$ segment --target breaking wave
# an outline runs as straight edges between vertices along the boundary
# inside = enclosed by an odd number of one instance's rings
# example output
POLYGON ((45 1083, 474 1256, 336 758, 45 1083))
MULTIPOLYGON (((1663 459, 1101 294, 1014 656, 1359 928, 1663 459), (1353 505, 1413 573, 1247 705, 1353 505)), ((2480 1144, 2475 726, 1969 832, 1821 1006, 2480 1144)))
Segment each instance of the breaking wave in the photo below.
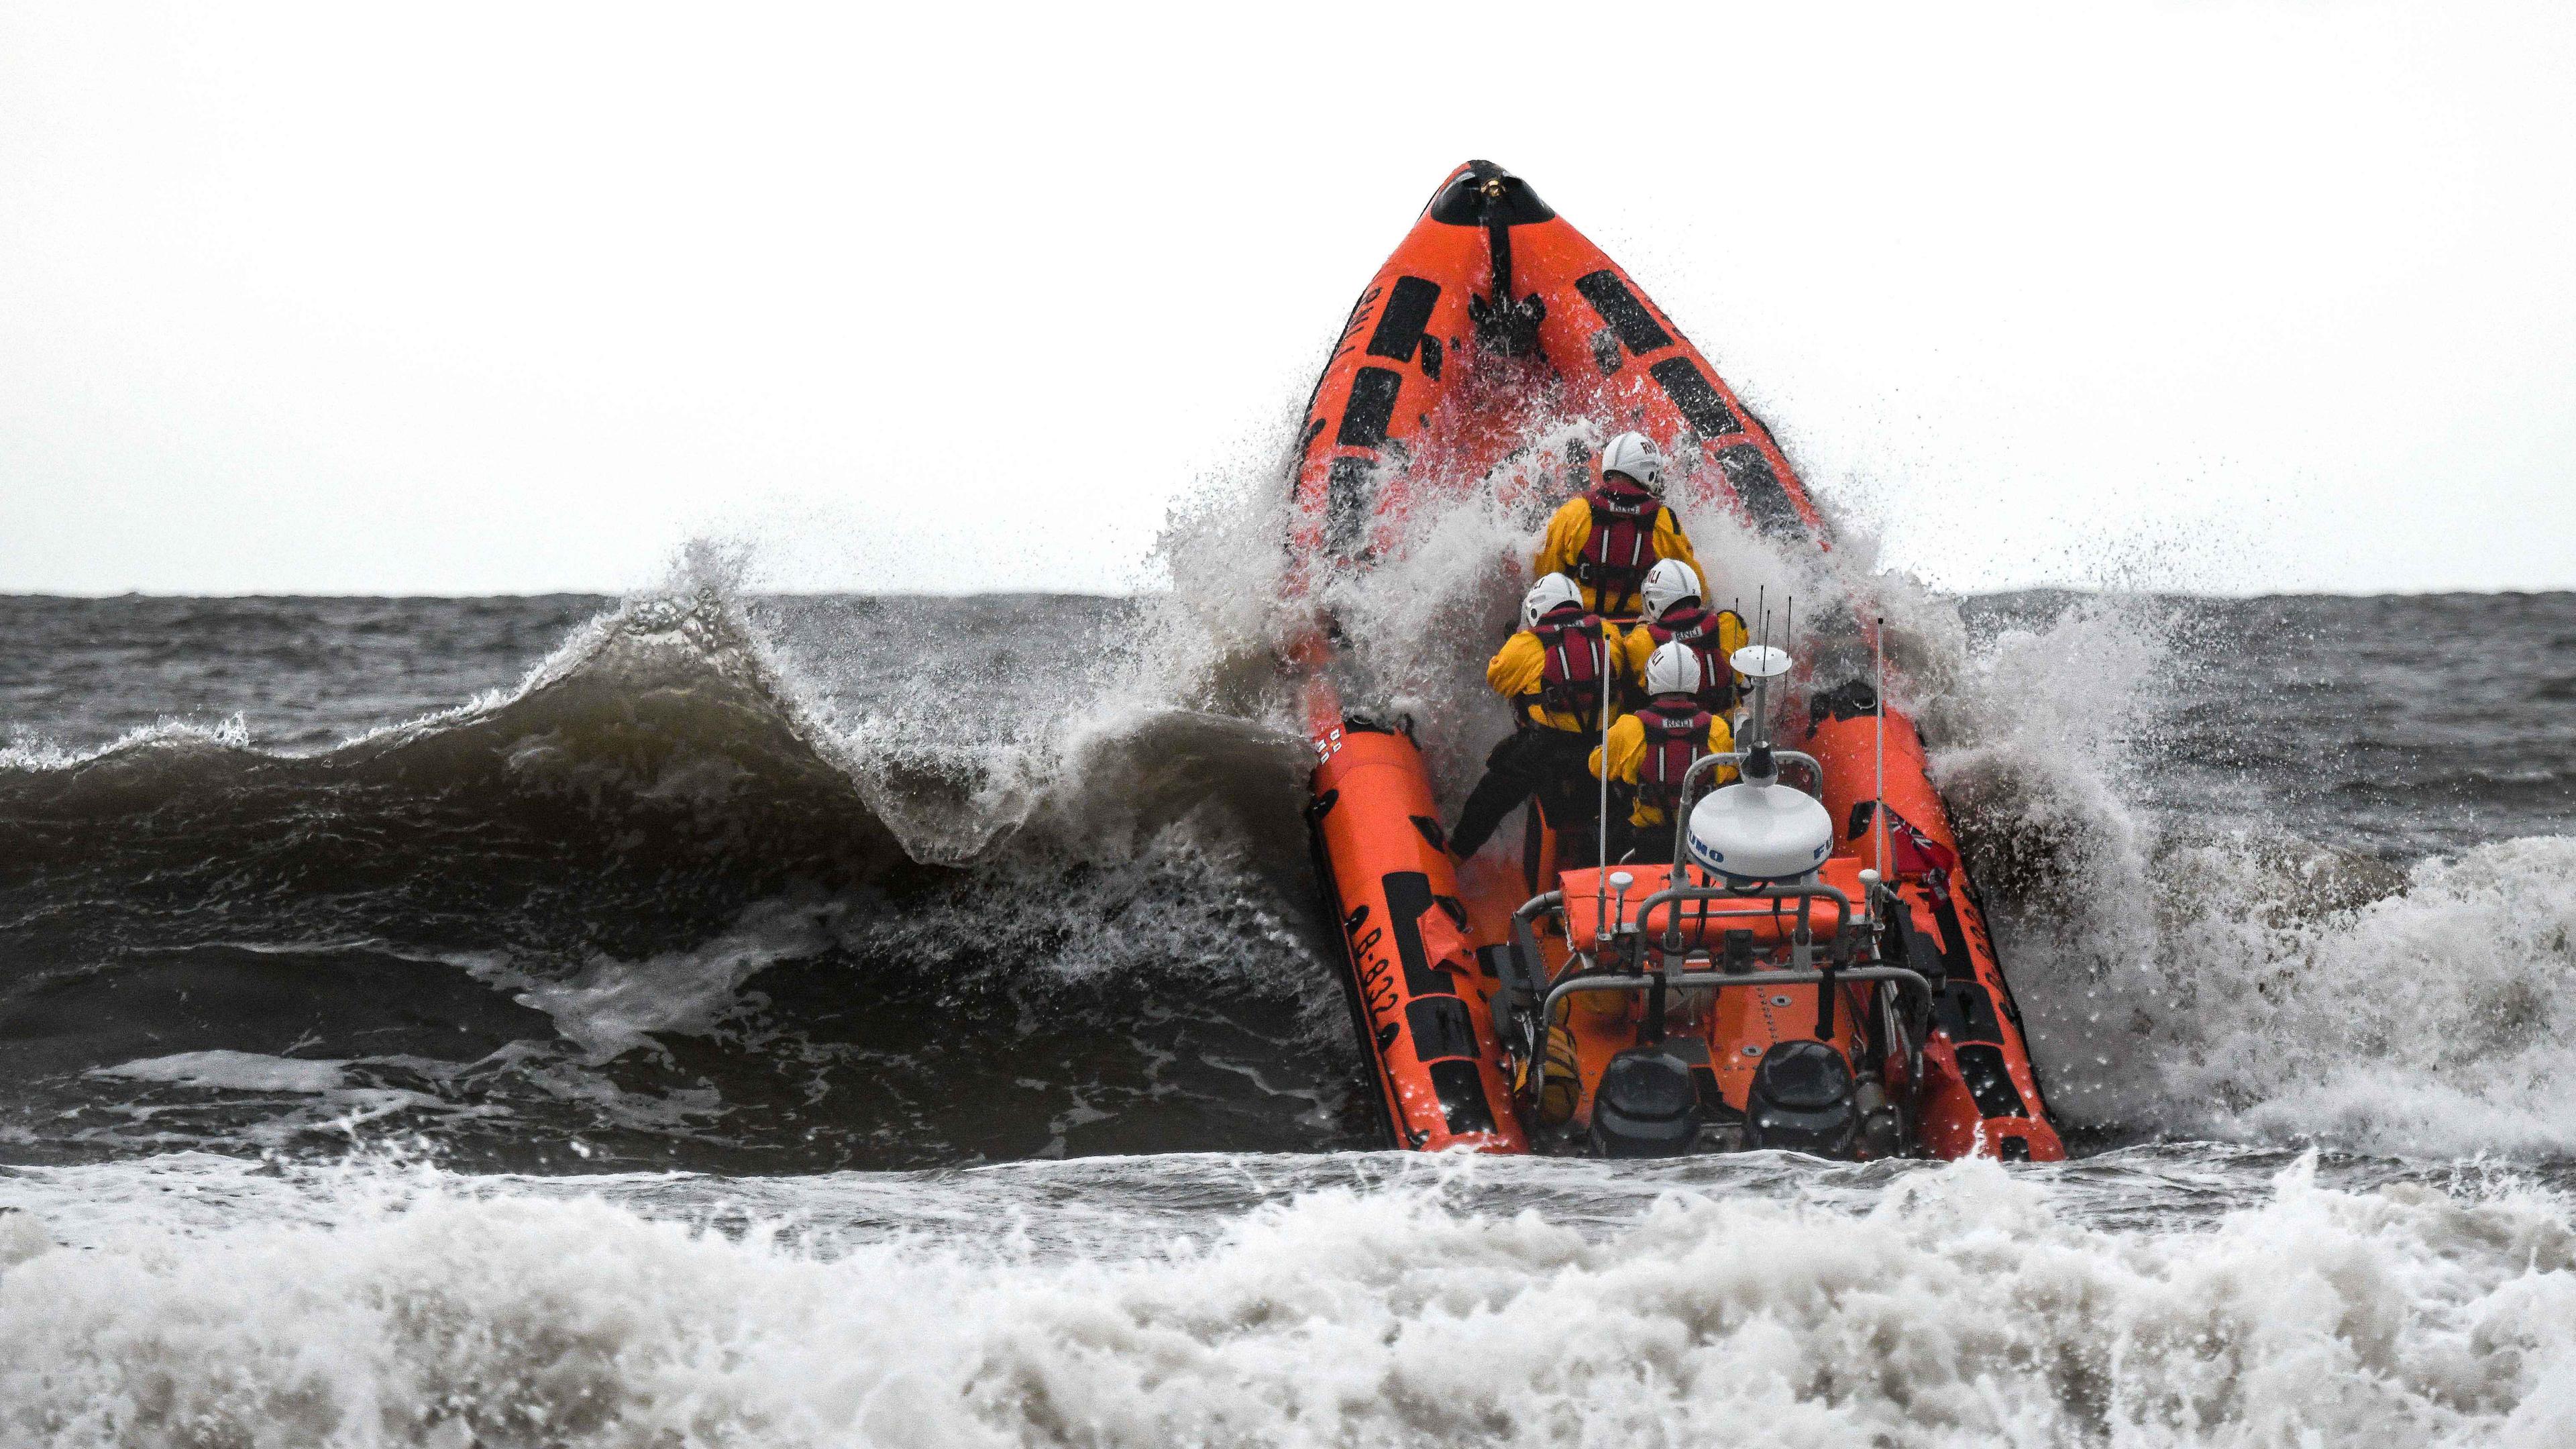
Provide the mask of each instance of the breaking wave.
POLYGON ((1965 654, 1949 693, 1929 712, 1938 778, 1956 814, 1973 873, 1996 909, 1998 930, 2059 1113, 2114 1134, 2310 1143, 2428 1158, 2490 1152, 2548 1161, 2576 1155, 2566 1093, 2576 1078, 2576 836, 2509 838, 2401 863, 2298 833, 2280 796, 2225 780, 2159 786, 2153 754, 2173 749, 2177 717, 2194 707, 2193 638, 2161 600, 2078 600, 2039 621, 2006 621, 1965 654))
MULTIPOLYGON (((1282 651, 1279 495, 1217 489, 1176 516, 1162 549, 1171 589, 1135 600, 771 600, 745 590, 738 562, 701 553, 671 583, 582 623, 514 688, 301 753, 263 748, 240 722, 159 725, 92 749, 17 740, 0 760, 0 886, 8 1001, 29 1027, 0 1141, 69 1155, 204 1143, 334 1150, 369 1131, 424 1129, 467 1158, 673 1161, 711 1168, 893 1165, 1058 1153, 1344 1146, 1368 1140, 1347 1088, 1358 1078, 1297 822, 1305 760, 1282 651), (299 1069, 213 1071, 221 1055, 334 1066, 321 1090, 281 1088, 299 1069)), ((2338 841, 2331 812, 2283 810, 2286 744, 2209 738, 2210 722, 2299 706, 2303 684, 2212 677, 2244 638, 2215 616, 2135 597, 1945 601, 1875 567, 1867 528, 1845 521, 1832 554, 1786 554, 1712 510, 1685 519, 1729 595, 1798 602, 1799 646, 1826 680, 1869 667, 1843 645, 1856 618, 1884 620, 1894 696, 1917 711, 2031 1023, 2054 1109, 2095 1143, 2185 1134, 2412 1154, 2566 1155, 2576 842, 2535 836, 2411 852, 2338 841)), ((1346 699, 1415 724, 1450 809, 1507 723, 1481 680, 1547 511, 1593 434, 1545 426, 1499 476, 1422 501, 1412 533, 1320 594, 1343 638, 1346 699)))
MULTIPOLYGON (((593 618, 513 689, 309 754, 263 751, 241 730, 152 729, 91 752, 21 747, 0 769, 0 874, 20 921, 4 947, 12 1005, 39 1039, 8 1073, 31 1086, 0 1134, 71 1152, 222 1141, 331 1148, 360 1126, 433 1128, 454 1150, 559 1154, 584 1134, 613 1154, 704 1151, 701 1161, 932 1160, 1064 1151, 1133 1146, 1329 1145, 1349 1044, 1321 1030, 1266 1041, 1254 1023, 1318 1023, 1334 987, 1308 968, 1296 738, 1253 721, 1116 690, 1123 661, 1070 671, 1058 659, 1134 613, 1106 603, 1047 620, 998 620, 995 670, 958 682, 954 653, 877 698, 834 698, 830 656, 797 658, 773 645, 779 605, 703 577, 593 618), (285 1099, 235 1074, 153 1074, 134 1065, 225 1052, 339 1062, 337 1087, 285 1099), (130 1100, 98 1100, 117 1083, 142 1085, 130 1100)), ((877 627, 824 634, 827 645, 905 630, 900 611, 877 627)))
POLYGON ((2562 1197, 2521 1182, 2326 1181, 2313 1157, 2267 1175, 2215 1158, 2125 1154, 2098 1167, 1804 1169, 1758 1156, 1717 1182, 1570 1176, 1571 1164, 1450 1164, 1234 1157, 1023 1166, 999 1174, 779 1180, 700 1201, 688 1179, 517 1180, 318 1174, 252 1180, 182 1160, 45 1174, 28 1186, 86 1208, 74 1252, 36 1212, 0 1214, 0 1437, 68 1446, 229 1442, 558 1444, 1738 1444, 1886 1445, 2315 1443, 2550 1445, 2576 1430, 2576 1228, 2562 1197))

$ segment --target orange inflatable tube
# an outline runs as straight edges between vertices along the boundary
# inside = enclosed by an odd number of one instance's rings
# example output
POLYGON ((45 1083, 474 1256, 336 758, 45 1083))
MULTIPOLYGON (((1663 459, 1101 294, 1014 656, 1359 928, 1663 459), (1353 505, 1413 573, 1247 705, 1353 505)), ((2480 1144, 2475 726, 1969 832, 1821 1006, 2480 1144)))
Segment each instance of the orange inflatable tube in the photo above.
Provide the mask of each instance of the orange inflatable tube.
MULTIPOLYGON (((1909 963, 1936 983, 1935 1032, 1925 1054, 1929 1085, 1919 1109, 1918 1129, 1928 1149, 1942 1158, 1981 1154, 2042 1161, 2064 1159, 2065 1148, 2047 1113, 2017 1006, 2003 973, 1969 876, 1962 868, 1919 873, 1901 870, 1903 852, 1888 852, 1883 876, 1896 881, 1913 919, 1899 924, 1909 963)), ((1817 719, 1804 746, 1823 768, 1823 801, 1842 834, 1836 854, 1877 868, 1882 865, 1880 824, 1872 810, 1872 788, 1878 772, 1879 728, 1872 715, 1817 719)), ((1885 804, 1895 820, 1912 827, 1955 860, 1958 850, 1946 811, 1930 779, 1928 759, 1913 721, 1900 710, 1885 711, 1885 804)))
POLYGON ((1337 724, 1321 734, 1308 819, 1318 853, 1317 863, 1346 951, 1355 1028, 1370 1047, 1373 1076, 1393 1144, 1427 1150, 1458 1146, 1518 1153, 1528 1146, 1501 1062, 1489 1004, 1496 978, 1467 940, 1468 921, 1418 750, 1401 732, 1337 724))

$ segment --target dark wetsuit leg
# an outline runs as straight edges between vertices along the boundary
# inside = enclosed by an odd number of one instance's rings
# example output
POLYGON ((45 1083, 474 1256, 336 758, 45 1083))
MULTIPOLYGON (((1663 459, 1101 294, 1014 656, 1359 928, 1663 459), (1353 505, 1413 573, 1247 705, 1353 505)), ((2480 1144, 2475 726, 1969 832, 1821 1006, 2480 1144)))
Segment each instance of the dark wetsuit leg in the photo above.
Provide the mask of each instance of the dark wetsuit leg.
POLYGON ((1615 863, 1630 863, 1633 857, 1640 859, 1652 858, 1655 847, 1654 831, 1636 826, 1630 818, 1629 801, 1621 797, 1629 792, 1614 788, 1608 845, 1609 859, 1615 863))
POLYGON ((1591 819, 1591 806, 1578 799, 1584 792, 1575 785, 1590 782, 1587 760, 1592 741, 1587 736, 1549 729, 1527 728, 1504 739, 1488 756, 1485 774, 1470 795, 1450 836, 1450 850, 1461 859, 1479 850, 1510 811, 1537 793, 1551 825, 1564 830, 1567 819, 1591 819))
POLYGON ((1472 855, 1489 839, 1504 817, 1533 793, 1539 781, 1525 766, 1529 752, 1524 743, 1537 732, 1521 729, 1499 742, 1488 754, 1485 773, 1470 794, 1449 837, 1450 852, 1462 859, 1472 855))
POLYGON ((1573 772, 1554 772, 1539 790, 1539 801, 1548 825, 1557 832, 1557 866, 1559 870, 1597 865, 1599 806, 1599 782, 1587 769, 1588 748, 1573 755, 1573 772))

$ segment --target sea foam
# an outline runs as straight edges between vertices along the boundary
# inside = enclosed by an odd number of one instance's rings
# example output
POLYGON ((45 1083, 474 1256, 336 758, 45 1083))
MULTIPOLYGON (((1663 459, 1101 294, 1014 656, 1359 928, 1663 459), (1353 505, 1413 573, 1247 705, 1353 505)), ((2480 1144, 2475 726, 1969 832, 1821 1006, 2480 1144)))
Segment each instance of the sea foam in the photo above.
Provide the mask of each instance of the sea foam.
MULTIPOLYGON (((167 1195, 143 1195, 75 1252, 39 1252, 0 1272, 0 1434, 46 1444, 379 1443, 1088 1445, 1597 1444, 2558 1444, 2576 1426, 2576 1239, 2565 1203, 2533 1189, 2327 1188, 2304 1161, 2214 1220, 2167 1227, 2089 1218, 2071 1185, 1978 1163, 1904 1171, 1841 1205, 1750 1193, 1661 1192, 1591 1229, 1461 1203, 1454 1180, 1311 1191, 1244 1212, 1207 1211, 1073 1250, 1046 1250, 1006 1217, 982 1233, 816 1233, 782 1221, 719 1234, 603 1200, 414 1176, 395 1186, 343 1180, 266 1216, 182 1227, 167 1195)), ((806 1179, 816 1203, 842 1188, 806 1179)))

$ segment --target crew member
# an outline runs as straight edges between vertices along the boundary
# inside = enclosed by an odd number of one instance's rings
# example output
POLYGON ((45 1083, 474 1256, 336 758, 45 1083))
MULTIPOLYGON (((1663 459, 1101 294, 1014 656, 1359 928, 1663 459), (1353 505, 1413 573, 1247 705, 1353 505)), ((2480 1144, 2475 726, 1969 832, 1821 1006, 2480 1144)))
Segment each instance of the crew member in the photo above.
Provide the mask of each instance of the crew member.
POLYGON ((1706 607, 1702 582, 1695 566, 1676 558, 1657 562, 1646 576, 1640 590, 1644 606, 1641 622, 1625 633, 1629 678, 1643 680, 1650 657, 1667 643, 1679 642, 1690 646, 1702 675, 1692 692, 1701 707, 1722 718, 1728 717, 1736 704, 1739 680, 1729 661, 1750 639, 1744 620, 1733 610, 1706 607))
MULTIPOLYGON (((1675 639, 1654 649, 1642 671, 1649 699, 1637 712, 1620 717, 1611 727, 1604 748, 1591 751, 1587 764, 1594 779, 1600 778, 1606 757, 1612 783, 1626 787, 1628 831, 1613 835, 1612 857, 1624 859, 1629 845, 1653 846, 1652 838, 1638 838, 1654 827, 1669 827, 1690 767, 1704 755, 1732 751, 1731 731, 1724 716, 1704 708, 1698 693, 1703 668, 1700 654, 1689 644, 1675 639)), ((1732 780, 1738 772, 1722 764, 1703 777, 1712 786, 1732 780)))
POLYGON ((1489 753, 1485 774, 1471 793, 1449 838, 1449 850, 1461 861, 1475 854, 1512 809, 1535 795, 1546 823, 1558 830, 1562 859, 1589 844, 1598 817, 1597 802, 1586 785, 1584 759, 1601 737, 1605 690, 1614 704, 1625 658, 1619 630, 1587 610, 1576 582, 1561 573, 1542 576, 1522 600, 1521 627, 1493 656, 1486 671, 1489 685, 1512 705, 1516 729, 1489 753))
POLYGON ((1601 483, 1561 506, 1550 522, 1532 568, 1535 574, 1566 573, 1582 586, 1584 604, 1603 617, 1626 619, 1638 614, 1640 581, 1659 560, 1676 559, 1697 568, 1691 544, 1660 495, 1664 463, 1643 433, 1629 432, 1613 437, 1601 457, 1601 483))

